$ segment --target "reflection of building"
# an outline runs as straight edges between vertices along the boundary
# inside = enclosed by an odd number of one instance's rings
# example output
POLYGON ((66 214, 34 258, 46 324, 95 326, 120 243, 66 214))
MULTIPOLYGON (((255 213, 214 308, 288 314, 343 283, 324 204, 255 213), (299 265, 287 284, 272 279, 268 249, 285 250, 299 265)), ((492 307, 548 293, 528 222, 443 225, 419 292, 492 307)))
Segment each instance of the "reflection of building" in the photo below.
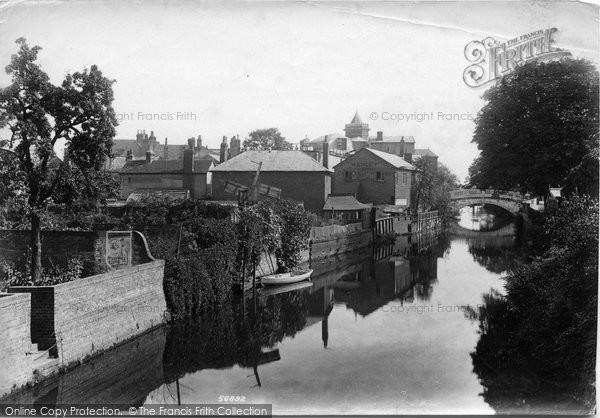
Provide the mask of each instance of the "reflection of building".
POLYGON ((415 180, 416 169, 413 165, 396 155, 368 148, 364 148, 344 160, 335 167, 332 189, 335 194, 353 194, 360 202, 371 203, 376 205, 389 204, 404 207, 410 207, 411 187, 415 180))
POLYGON ((212 169, 213 195, 216 200, 237 200, 237 196, 224 191, 226 181, 237 183, 249 187, 253 182, 259 162, 263 163, 260 169, 259 183, 282 189, 281 198, 288 198, 304 203, 305 208, 315 213, 321 213, 326 199, 331 192, 331 171, 301 151, 246 151, 212 169))

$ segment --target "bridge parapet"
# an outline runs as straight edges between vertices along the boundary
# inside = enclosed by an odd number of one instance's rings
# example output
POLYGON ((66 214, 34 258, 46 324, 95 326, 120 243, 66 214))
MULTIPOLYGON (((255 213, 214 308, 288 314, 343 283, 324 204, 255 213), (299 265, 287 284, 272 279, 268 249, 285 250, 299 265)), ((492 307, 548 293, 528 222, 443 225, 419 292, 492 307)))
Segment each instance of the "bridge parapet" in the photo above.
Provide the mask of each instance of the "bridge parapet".
POLYGON ((478 198, 485 199, 496 199, 509 200, 521 203, 524 198, 523 194, 519 192, 509 191, 498 191, 491 189, 484 190, 474 189, 459 189, 450 192, 450 196, 451 200, 470 199, 474 199, 478 198))

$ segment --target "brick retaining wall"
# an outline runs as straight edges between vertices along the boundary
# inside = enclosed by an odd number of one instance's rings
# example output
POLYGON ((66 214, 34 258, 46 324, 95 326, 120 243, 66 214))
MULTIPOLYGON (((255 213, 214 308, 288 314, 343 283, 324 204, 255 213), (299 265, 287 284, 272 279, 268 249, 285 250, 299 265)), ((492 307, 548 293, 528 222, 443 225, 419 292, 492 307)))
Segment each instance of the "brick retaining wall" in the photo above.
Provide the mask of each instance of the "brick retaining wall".
POLYGON ((32 346, 30 338, 30 304, 31 294, 16 294, 0 296, 0 322, 1 326, 0 339, 0 394, 7 393, 12 389, 26 384, 33 376, 32 356, 27 354, 35 350, 32 346))
MULTIPOLYGON (((50 352, 56 352, 58 357, 55 367, 43 372, 43 377, 56 373, 60 367, 69 367, 162 324, 167 310, 163 287, 164 260, 156 260, 147 263, 52 286, 37 287, 33 286, 9 287, 9 296, 0 297, 0 319, 9 324, 9 338, 3 338, 0 342, 1 355, 8 352, 5 362, 17 364, 14 372, 7 373, 10 385, 20 386, 34 379, 33 367, 21 353, 25 349, 34 352, 55 346, 50 352), (11 316, 13 311, 22 312, 21 320, 11 316), (9 360, 19 357, 20 361, 9 360), (17 301, 22 304, 16 306, 17 301)), ((5 357, 0 358, 4 368, 5 357)))

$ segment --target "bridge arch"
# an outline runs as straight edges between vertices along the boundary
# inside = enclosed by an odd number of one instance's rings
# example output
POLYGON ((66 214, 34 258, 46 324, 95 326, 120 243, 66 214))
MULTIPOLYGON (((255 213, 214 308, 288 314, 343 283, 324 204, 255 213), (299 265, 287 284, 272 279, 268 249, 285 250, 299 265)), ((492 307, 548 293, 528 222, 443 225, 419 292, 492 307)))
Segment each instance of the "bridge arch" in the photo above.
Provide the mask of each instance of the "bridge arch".
POLYGON ((450 203, 456 210, 464 207, 476 205, 493 205, 501 208, 515 215, 519 212, 522 206, 523 197, 520 193, 514 192, 504 192, 500 193, 496 191, 490 190, 464 189, 460 189, 451 192, 450 203))

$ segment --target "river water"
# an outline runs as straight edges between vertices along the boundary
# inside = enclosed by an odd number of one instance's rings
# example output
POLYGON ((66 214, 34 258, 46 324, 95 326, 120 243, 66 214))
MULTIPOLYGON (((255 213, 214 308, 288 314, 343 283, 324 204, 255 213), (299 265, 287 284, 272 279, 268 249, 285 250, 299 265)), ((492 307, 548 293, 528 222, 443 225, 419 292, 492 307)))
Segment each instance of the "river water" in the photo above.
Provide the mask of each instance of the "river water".
POLYGON ((176 404, 217 403, 226 396, 234 396, 246 403, 272 403, 274 414, 494 414, 481 395, 484 389, 473 369, 471 355, 478 341, 478 321, 469 318, 466 306, 476 308, 492 290, 503 292, 503 274, 516 263, 514 226, 482 211, 474 213, 466 209, 448 235, 437 239, 400 237, 394 245, 374 251, 370 249, 311 266, 315 271, 312 286, 271 296, 258 293, 191 322, 156 330, 36 388, 19 394, 15 400, 33 403, 116 403, 136 405, 161 403, 176 404))

